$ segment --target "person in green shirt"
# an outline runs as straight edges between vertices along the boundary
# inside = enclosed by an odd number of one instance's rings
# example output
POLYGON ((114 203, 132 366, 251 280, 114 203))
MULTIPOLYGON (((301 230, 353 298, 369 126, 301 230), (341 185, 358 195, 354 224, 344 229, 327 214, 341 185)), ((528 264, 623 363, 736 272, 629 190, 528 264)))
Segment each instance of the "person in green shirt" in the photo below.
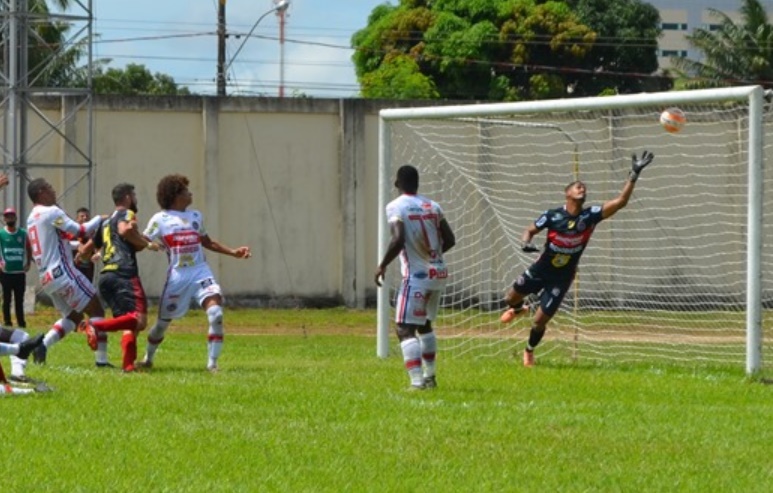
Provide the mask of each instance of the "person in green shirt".
POLYGON ((2 306, 3 320, 5 327, 12 327, 11 302, 13 298, 18 328, 26 328, 26 323, 24 313, 24 295, 26 287, 26 272, 29 270, 32 256, 31 246, 25 229, 17 227, 17 214, 15 209, 9 207, 4 210, 3 215, 5 227, 0 230, 0 280, 3 294, 2 306))

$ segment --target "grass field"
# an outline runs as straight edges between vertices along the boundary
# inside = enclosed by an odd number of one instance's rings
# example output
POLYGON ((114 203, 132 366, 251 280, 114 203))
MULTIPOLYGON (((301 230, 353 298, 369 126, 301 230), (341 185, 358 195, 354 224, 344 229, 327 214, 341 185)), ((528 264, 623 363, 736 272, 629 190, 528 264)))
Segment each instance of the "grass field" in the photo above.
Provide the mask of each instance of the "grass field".
MULTIPOLYGON (((72 335, 51 349, 47 366, 28 365, 28 373, 56 388, 52 393, 1 399, 4 476, 1 487, 8 492, 253 492, 430 491, 461 492, 544 491, 719 491, 768 492, 773 484, 773 419, 773 388, 745 378, 743 368, 673 367, 575 365, 552 359, 533 369, 524 369, 512 359, 443 358, 441 339, 437 391, 406 392, 407 382, 400 357, 375 358, 375 311, 327 310, 227 310, 226 339, 219 375, 206 373, 205 316, 198 309, 170 329, 151 373, 125 375, 116 370, 98 370, 81 334, 72 335)), ((31 327, 46 327, 54 315, 44 311, 31 319, 31 327)), ((111 360, 119 362, 118 337, 111 336, 111 360)))

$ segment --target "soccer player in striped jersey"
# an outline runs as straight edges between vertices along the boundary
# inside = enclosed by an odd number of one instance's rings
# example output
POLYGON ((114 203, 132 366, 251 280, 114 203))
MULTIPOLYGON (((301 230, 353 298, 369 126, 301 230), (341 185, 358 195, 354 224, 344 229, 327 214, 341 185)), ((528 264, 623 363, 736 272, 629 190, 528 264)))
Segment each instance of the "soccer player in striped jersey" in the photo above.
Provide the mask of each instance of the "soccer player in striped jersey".
POLYGON ((41 365, 46 362, 48 349, 74 330, 82 320, 85 312, 95 321, 104 317, 104 311, 94 287, 84 275, 75 268, 70 243, 70 239, 90 237, 100 225, 102 218, 98 215, 80 225, 56 205, 56 193, 52 185, 42 178, 31 180, 27 188, 28 196, 33 203, 33 207, 27 219, 27 230, 34 262, 38 269, 39 281, 43 290, 50 298, 61 316, 47 333, 42 344, 34 351, 33 360, 41 365))
POLYGON ((583 182, 575 181, 565 187, 565 206, 543 212, 534 223, 527 227, 522 236, 524 252, 537 252, 538 248, 532 242, 534 236, 544 229, 548 230, 543 252, 537 260, 526 269, 506 292, 505 300, 509 307, 501 316, 501 321, 507 323, 529 312, 523 301, 527 295, 539 293, 539 306, 535 312, 523 359, 524 367, 534 367, 534 349, 541 341, 548 323, 556 313, 575 276, 577 266, 597 224, 626 206, 631 196, 640 173, 655 158, 651 152, 644 151, 640 157, 632 156, 632 167, 628 179, 618 196, 599 205, 584 207, 587 190, 583 182))
POLYGON ((106 336, 107 332, 123 332, 121 341, 122 355, 122 371, 127 372, 134 372, 137 353, 137 334, 145 328, 147 323, 147 298, 139 276, 136 252, 145 249, 158 250, 158 245, 148 240, 140 233, 137 223, 136 214, 138 209, 134 185, 122 183, 115 186, 112 191, 112 197, 115 209, 111 216, 103 222, 101 230, 94 237, 93 244, 101 253, 102 268, 99 275, 98 287, 103 300, 112 312, 112 318, 107 319, 83 321, 80 326, 87 336, 87 341, 92 350, 98 351, 100 336, 106 336))
POLYGON ((390 227, 391 239, 383 258, 376 269, 375 278, 376 285, 380 287, 388 265, 400 255, 402 281, 396 295, 396 329, 412 391, 436 387, 436 359, 437 343, 432 323, 436 316, 448 276, 448 272, 443 255, 456 244, 455 236, 439 205, 428 198, 418 194, 419 174, 416 168, 405 164, 398 169, 395 185, 401 194, 386 206, 386 215, 390 227))

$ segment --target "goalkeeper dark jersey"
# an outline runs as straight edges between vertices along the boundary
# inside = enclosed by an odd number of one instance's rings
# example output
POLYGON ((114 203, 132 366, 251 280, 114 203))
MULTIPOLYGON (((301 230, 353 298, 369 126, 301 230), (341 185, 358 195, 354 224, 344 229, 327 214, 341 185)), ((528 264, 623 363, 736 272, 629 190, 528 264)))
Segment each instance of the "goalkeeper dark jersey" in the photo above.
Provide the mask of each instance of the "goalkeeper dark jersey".
POLYGON ((540 231, 544 229, 548 230, 544 251, 538 259, 529 269, 532 274, 541 276, 553 274, 573 276, 582 254, 586 247, 597 224, 602 221, 602 206, 596 205, 583 209, 577 217, 571 215, 562 207, 546 211, 533 223, 540 231))
POLYGON ((136 219, 135 213, 127 209, 120 209, 113 212, 109 219, 102 224, 101 231, 96 234, 94 239, 95 247, 103 249, 102 256, 103 267, 100 272, 104 273, 111 272, 127 277, 139 276, 135 248, 120 236, 118 227, 121 222, 129 222, 136 219))

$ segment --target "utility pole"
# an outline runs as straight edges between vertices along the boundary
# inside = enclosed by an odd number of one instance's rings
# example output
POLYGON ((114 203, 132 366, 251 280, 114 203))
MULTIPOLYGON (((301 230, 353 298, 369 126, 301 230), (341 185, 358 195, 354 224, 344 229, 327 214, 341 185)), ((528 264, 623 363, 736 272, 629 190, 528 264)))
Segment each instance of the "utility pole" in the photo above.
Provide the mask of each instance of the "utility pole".
POLYGON ((218 24, 217 28, 218 48, 217 75, 217 96, 226 96, 226 17, 226 0, 219 0, 218 13, 218 24))

